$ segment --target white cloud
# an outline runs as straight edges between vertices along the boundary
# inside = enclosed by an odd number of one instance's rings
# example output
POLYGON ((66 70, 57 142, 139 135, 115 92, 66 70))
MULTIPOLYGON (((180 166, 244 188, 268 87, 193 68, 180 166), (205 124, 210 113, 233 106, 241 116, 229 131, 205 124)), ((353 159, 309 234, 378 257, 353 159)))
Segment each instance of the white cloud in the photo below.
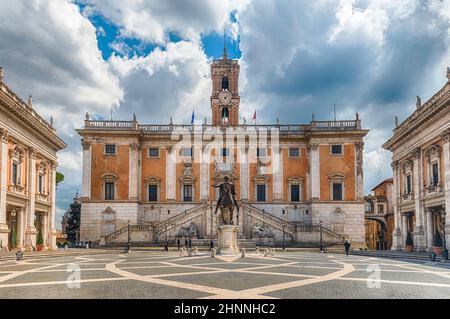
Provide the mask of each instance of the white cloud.
POLYGON ((223 28, 229 20, 229 15, 231 11, 243 7, 247 1, 221 0, 222 1, 210 0, 185 1, 181 0, 161 1, 134 1, 98 0, 85 0, 83 1, 87 6, 84 11, 86 15, 100 14, 120 27, 120 32, 123 37, 137 38, 151 43, 164 44, 168 41, 168 33, 173 32, 186 39, 193 40, 197 42, 200 40, 200 35, 212 32, 222 32, 223 28))
POLYGON ((209 116, 209 97, 211 93, 209 75, 210 71, 209 62, 201 47, 196 43, 185 41, 180 41, 176 43, 169 43, 164 50, 157 48, 148 55, 140 57, 136 56, 129 58, 112 55, 108 61, 118 76, 124 88, 125 94, 124 100, 119 110, 121 117, 129 118, 131 113, 136 113, 139 121, 149 123, 168 122, 172 115, 175 123, 190 121, 190 115, 194 107, 198 119, 209 116))
POLYGON ((97 45, 96 29, 87 18, 81 15, 78 6, 67 0, 21 0, 11 1, 1 0, 0 19, 0 62, 5 72, 5 82, 17 93, 25 99, 29 94, 33 94, 33 106, 46 120, 53 116, 57 132, 69 145, 69 149, 59 154, 60 169, 66 177, 58 188, 58 205, 65 208, 71 200, 77 187, 81 184, 79 152, 80 146, 79 137, 73 129, 81 126, 85 112, 100 113, 108 112, 111 104, 117 104, 124 97, 117 78, 111 71, 109 64, 103 60, 97 45))

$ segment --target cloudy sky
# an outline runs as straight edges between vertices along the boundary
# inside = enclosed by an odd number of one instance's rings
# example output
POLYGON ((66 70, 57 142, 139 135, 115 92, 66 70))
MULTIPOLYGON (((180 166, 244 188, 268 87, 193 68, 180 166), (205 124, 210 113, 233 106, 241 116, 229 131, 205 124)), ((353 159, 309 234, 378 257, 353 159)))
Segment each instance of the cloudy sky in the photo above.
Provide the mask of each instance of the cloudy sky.
POLYGON ((193 107, 197 118, 210 117, 209 100, 210 93, 209 66, 211 59, 221 56, 224 29, 229 56, 240 59, 241 69, 240 87, 241 101, 241 115, 249 118, 256 108, 259 122, 272 123, 278 116, 282 123, 308 123, 314 111, 318 120, 332 119, 335 103, 338 119, 353 119, 357 110, 370 132, 365 141, 365 192, 383 179, 391 176, 389 161, 390 154, 381 149, 382 143, 391 135, 395 116, 402 120, 415 109, 416 94, 425 101, 446 83, 445 70, 450 64, 450 0, 236 0, 121 0, 0 0, 0 64, 5 68, 5 81, 24 99, 32 93, 34 107, 46 118, 54 117, 58 133, 70 146, 59 154, 59 169, 66 177, 58 190, 58 213, 62 216, 81 184, 81 147, 79 138, 73 129, 81 127, 85 112, 109 117, 112 108, 115 119, 130 120, 135 112, 140 122, 153 123, 168 123, 171 116, 179 123, 189 123, 193 107))

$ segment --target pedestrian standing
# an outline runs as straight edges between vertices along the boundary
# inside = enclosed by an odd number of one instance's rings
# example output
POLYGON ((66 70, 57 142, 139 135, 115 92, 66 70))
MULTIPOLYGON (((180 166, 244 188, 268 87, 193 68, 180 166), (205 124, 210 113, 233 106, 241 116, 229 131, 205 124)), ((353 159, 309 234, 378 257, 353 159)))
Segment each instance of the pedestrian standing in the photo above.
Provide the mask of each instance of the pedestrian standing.
POLYGON ((192 242, 190 238, 189 239, 188 244, 189 242, 189 248, 193 247, 192 246, 192 242))
POLYGON ((349 252, 351 245, 347 240, 345 240, 344 247, 345 248, 346 256, 350 255, 349 254, 349 252))
POLYGON ((185 242, 185 247, 188 248, 188 241, 186 237, 185 242))
POLYGON ((211 238, 210 245, 209 251, 210 250, 211 251, 214 247, 214 242, 211 238))
POLYGON ((177 238, 177 244, 178 252, 180 249, 181 243, 179 238, 177 238))
POLYGON ((168 251, 168 242, 169 241, 165 240, 164 245, 164 249, 167 253, 168 251))

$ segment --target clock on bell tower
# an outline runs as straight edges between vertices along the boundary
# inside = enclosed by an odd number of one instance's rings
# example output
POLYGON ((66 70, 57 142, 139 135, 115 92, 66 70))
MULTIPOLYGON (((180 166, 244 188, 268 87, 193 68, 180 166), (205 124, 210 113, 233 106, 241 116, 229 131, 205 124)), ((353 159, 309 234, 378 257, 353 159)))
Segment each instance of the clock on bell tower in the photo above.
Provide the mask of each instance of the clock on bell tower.
POLYGON ((211 99, 212 121, 212 125, 225 126, 237 126, 239 119, 238 117, 240 100, 238 86, 239 69, 240 67, 237 60, 228 59, 227 55, 226 46, 224 49, 224 53, 221 59, 213 60, 211 66, 212 92, 211 99))

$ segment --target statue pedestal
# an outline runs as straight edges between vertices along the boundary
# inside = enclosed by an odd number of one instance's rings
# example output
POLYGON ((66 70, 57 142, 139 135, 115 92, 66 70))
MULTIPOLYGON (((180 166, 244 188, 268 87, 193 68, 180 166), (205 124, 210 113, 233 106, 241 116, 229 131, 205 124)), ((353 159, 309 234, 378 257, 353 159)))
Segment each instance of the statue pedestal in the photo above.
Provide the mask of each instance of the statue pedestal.
POLYGON ((232 225, 218 225, 218 250, 219 254, 224 255, 234 255, 239 253, 239 250, 237 246, 237 235, 239 227, 232 225))

